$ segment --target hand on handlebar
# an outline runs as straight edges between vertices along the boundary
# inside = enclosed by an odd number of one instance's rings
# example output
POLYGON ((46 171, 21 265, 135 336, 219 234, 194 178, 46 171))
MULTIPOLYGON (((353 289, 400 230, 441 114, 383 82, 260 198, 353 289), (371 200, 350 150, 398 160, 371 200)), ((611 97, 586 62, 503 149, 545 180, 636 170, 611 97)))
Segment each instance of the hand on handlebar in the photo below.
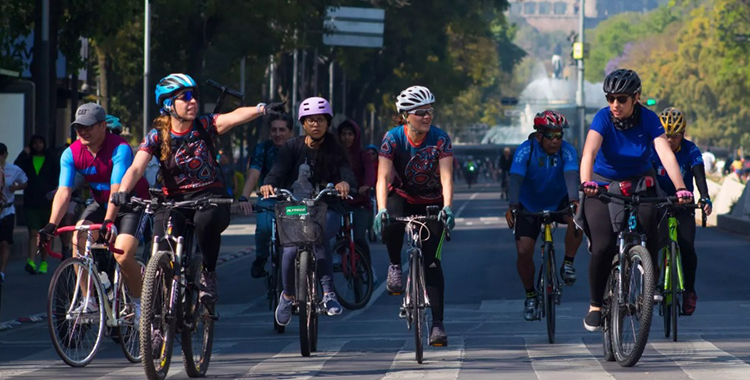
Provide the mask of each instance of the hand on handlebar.
POLYGON ((704 212, 706 216, 709 216, 712 212, 712 203, 710 199, 708 198, 702 198, 698 201, 702 206, 704 212))
POLYGON ((387 223, 389 216, 387 209, 380 209, 374 219, 373 227, 373 231, 376 236, 381 236, 383 227, 387 223))
POLYGON ((685 204, 694 202, 693 201, 693 196, 692 192, 688 191, 689 190, 682 188, 684 189, 681 189, 677 190, 676 195, 680 204, 685 204))
POLYGON ((266 198, 270 197, 275 195, 275 191, 273 185, 262 185, 259 190, 263 197, 266 198))
POLYGON ((518 209, 518 206, 516 205, 510 205, 505 215, 507 224, 510 230, 514 228, 515 211, 518 209))
POLYGON ((340 193, 341 198, 345 198, 349 195, 350 187, 348 183, 344 181, 342 181, 335 185, 335 189, 340 193))
POLYGON ((37 246, 41 246, 50 242, 54 236, 57 227, 54 223, 49 223, 43 227, 39 232, 37 242, 37 246))
POLYGON ((450 206, 444 206, 441 212, 441 217, 444 217, 444 219, 446 226, 449 230, 452 230, 455 226, 455 218, 452 210, 450 206))
POLYGON ((99 232, 101 237, 111 245, 114 244, 116 237, 118 233, 117 229, 112 220, 107 219, 102 222, 101 228, 99 232))
POLYGON ((120 191, 122 192, 117 192, 110 195, 110 202, 119 207, 127 204, 129 200, 128 193, 126 192, 120 191))
POLYGON ((593 196, 597 195, 599 191, 599 184, 593 181, 586 181, 581 184, 581 188, 586 196, 593 196))
POLYGON ((248 200, 248 198, 244 196, 241 196, 238 200, 239 204, 239 208, 245 213, 245 215, 249 216, 253 214, 252 206, 248 200))

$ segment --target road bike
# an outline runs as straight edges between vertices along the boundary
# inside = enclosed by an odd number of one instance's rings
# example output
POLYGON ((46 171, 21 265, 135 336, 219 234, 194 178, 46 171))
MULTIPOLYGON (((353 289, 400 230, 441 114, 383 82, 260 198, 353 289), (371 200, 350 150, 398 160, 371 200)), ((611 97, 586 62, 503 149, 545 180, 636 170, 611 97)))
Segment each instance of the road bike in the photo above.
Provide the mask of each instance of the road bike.
POLYGON ((370 260, 364 253, 363 249, 354 241, 353 211, 349 211, 341 216, 341 228, 338 234, 333 250, 333 254, 338 256, 342 262, 334 265, 333 285, 339 301, 344 308, 355 310, 364 307, 371 299, 373 292, 373 272, 370 260))
MULTIPOLYGON (((267 206, 259 205, 253 205, 252 208, 257 217, 269 217, 272 219, 270 224, 271 228, 271 239, 269 247, 269 254, 271 261, 271 270, 264 273, 266 289, 267 289, 267 298, 269 302, 269 309, 275 313, 283 288, 281 277, 281 250, 279 246, 276 228, 275 207, 272 205, 267 206)), ((274 331, 280 334, 285 333, 285 326, 279 325, 274 314, 273 317, 274 331)))

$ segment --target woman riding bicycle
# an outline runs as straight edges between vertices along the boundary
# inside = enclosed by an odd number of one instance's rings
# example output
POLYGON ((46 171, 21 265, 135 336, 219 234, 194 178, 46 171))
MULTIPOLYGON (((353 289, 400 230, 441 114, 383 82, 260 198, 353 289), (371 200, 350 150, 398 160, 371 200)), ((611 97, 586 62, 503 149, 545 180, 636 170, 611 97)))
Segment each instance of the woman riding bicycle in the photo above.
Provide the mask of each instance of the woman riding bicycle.
MULTIPOLYGON (((123 179, 120 189, 112 198, 114 204, 125 204, 129 201, 127 193, 142 176, 153 155, 159 158, 164 193, 168 199, 177 201, 226 196, 226 190, 220 177, 220 169, 214 153, 213 138, 265 114, 278 114, 283 112, 283 103, 275 103, 268 105, 261 103, 253 107, 241 107, 227 114, 214 114, 198 117, 197 84, 188 74, 170 74, 160 80, 156 87, 156 101, 161 113, 154 121, 152 130, 144 137, 133 162, 123 179)), ((201 292, 200 297, 205 304, 215 303, 218 298, 216 274, 216 267, 221 241, 221 233, 229 226, 230 214, 227 204, 201 210, 173 209, 173 236, 182 236, 187 218, 194 223, 198 245, 203 256, 203 270, 200 281, 201 292)), ((164 236, 169 212, 163 211, 154 215, 154 235, 164 236)), ((169 241, 162 240, 159 249, 169 250, 169 241)))
MULTIPOLYGON (((342 198, 347 198, 351 187, 356 189, 357 184, 346 153, 336 138, 329 130, 333 115, 331 107, 327 100, 319 97, 304 99, 299 108, 298 117, 304 128, 306 135, 289 140, 281 147, 278 155, 260 190, 263 197, 275 196, 275 189, 280 188, 291 189, 297 198, 311 198, 314 187, 323 188, 329 183, 334 183, 342 198)), ((330 241, 339 230, 341 214, 331 208, 337 208, 338 201, 329 199, 324 238, 326 246, 314 246, 320 282, 324 293, 323 302, 327 315, 332 316, 340 314, 342 310, 333 289, 333 267, 330 241)), ((291 320, 295 287, 294 264, 297 251, 296 247, 284 247, 282 263, 282 281, 284 290, 275 313, 276 322, 282 326, 288 325, 291 320)))
MULTIPOLYGON (((693 192, 693 175, 701 197, 700 202, 706 215, 710 215, 712 210, 712 204, 709 197, 702 154, 699 148, 692 142, 684 138, 686 123, 684 114, 676 108, 671 107, 662 111, 659 116, 661 123, 665 130, 671 149, 674 153, 688 191, 693 192)), ((679 225, 678 232, 678 242, 680 249, 684 272, 684 285, 685 291, 683 305, 683 314, 692 315, 695 311, 697 300, 695 289, 695 275, 697 267, 697 258, 694 245, 696 226, 694 209, 677 209, 674 213, 679 225)), ((656 152, 652 150, 651 159, 661 189, 669 196, 674 196, 676 192, 672 182, 668 180, 663 166, 656 152)), ((659 227, 668 227, 664 224, 659 227)))
MULTIPOLYGON (((606 204, 596 197, 599 186, 607 186, 609 192, 620 194, 637 193, 647 196, 657 196, 656 182, 650 160, 652 144, 664 167, 676 189, 681 202, 692 201, 692 193, 686 189, 676 160, 657 115, 640 104, 641 80, 633 70, 619 69, 609 74, 604 80, 603 87, 609 106, 602 109, 595 115, 582 152, 581 171, 582 190, 587 196, 581 206, 576 221, 582 227, 589 240, 589 250, 592 256, 589 263, 590 307, 583 323, 587 331, 599 331, 601 324, 601 306, 612 260, 617 252, 617 235, 623 225, 623 203, 616 201, 606 204), (602 223, 608 220, 612 223, 602 223)), ((656 214, 653 206, 641 205, 638 210, 638 224, 644 228, 647 236, 647 248, 654 259, 658 251, 658 240, 656 214)))
POLYGON ((366 232, 371 218, 372 210, 370 196, 370 191, 375 185, 375 173, 369 153, 363 151, 361 145, 361 134, 359 126, 352 120, 348 119, 339 124, 338 129, 338 136, 341 143, 348 152, 349 157, 359 188, 353 192, 353 199, 346 201, 353 214, 354 237, 355 243, 361 247, 365 256, 370 260, 370 250, 366 236, 366 232))
MULTIPOLYGON (((432 125, 435 97, 426 87, 412 86, 401 92, 397 99, 397 108, 400 115, 400 125, 386 133, 381 145, 376 189, 378 210, 374 223, 375 234, 382 234, 389 254, 390 262, 387 279, 387 288, 390 293, 399 293, 403 291, 401 260, 401 250, 404 238, 405 226, 401 222, 382 226, 383 218, 416 215, 425 215, 427 206, 434 205, 440 206, 447 217, 448 227, 452 229, 455 223, 451 207, 453 196, 453 155, 450 137, 442 130, 432 125), (391 182, 393 171, 399 180, 391 182)), ((431 306, 433 319, 429 341, 430 345, 447 346, 447 340, 443 325, 444 309, 444 280, 440 257, 443 238, 443 225, 439 222, 427 222, 430 238, 423 242, 424 267, 426 287, 431 306)))

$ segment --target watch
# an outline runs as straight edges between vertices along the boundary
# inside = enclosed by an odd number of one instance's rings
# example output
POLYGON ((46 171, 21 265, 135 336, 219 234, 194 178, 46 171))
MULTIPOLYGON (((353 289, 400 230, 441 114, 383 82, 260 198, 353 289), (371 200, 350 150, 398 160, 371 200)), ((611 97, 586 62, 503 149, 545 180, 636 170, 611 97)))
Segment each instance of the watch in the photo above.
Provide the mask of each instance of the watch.
POLYGON ((268 104, 261 102, 257 104, 256 107, 257 112, 264 114, 265 114, 265 109, 261 110, 261 106, 265 107, 268 104))

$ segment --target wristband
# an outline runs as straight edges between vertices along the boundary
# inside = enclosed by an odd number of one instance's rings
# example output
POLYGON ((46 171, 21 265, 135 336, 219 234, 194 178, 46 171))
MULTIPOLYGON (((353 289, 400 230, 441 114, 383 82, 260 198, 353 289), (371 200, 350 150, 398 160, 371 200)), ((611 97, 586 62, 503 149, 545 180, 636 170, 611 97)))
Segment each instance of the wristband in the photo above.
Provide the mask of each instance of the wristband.
POLYGON ((257 112, 265 115, 265 109, 266 103, 261 102, 256 105, 256 110, 257 112), (260 106, 261 108, 262 105, 264 108, 263 110, 261 110, 260 106))

